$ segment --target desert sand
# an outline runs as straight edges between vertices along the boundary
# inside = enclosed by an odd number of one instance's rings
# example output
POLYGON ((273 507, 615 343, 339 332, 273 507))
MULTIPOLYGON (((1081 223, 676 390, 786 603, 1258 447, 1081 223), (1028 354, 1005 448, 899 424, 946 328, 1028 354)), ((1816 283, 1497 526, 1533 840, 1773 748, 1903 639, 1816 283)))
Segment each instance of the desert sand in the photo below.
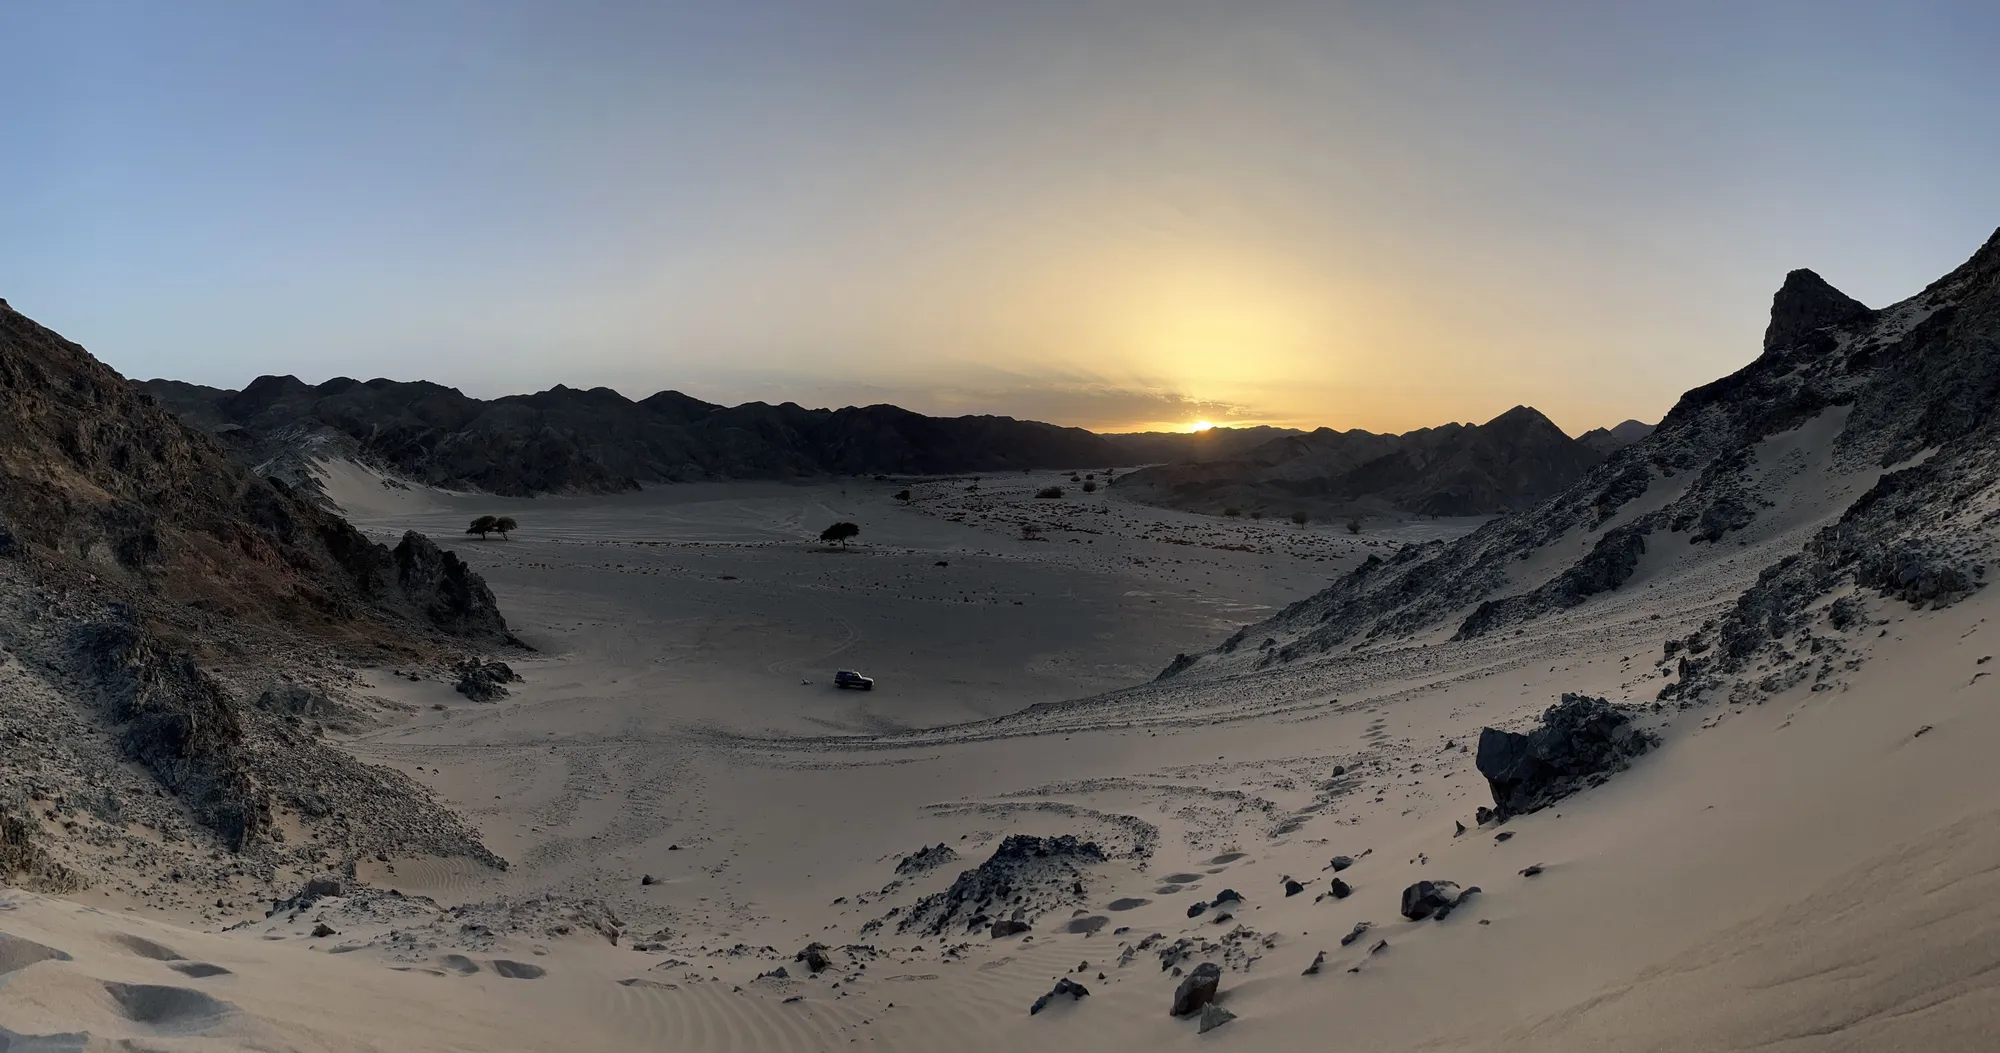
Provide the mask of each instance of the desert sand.
MULTIPOLYGON (((1940 611, 1871 601, 1879 627, 1839 684, 1651 713, 1664 744, 1603 786, 1500 826, 1474 824, 1489 797, 1470 750, 1482 726, 1522 728, 1566 691, 1650 703, 1662 678, 1661 641, 1715 617, 1756 574, 1869 484, 1812 459, 1833 410, 1765 450, 1795 499, 1725 546, 1658 545, 1628 588, 1512 634, 1452 643, 1448 630, 1257 673, 1151 680, 1177 652, 1204 650, 1373 555, 1474 525, 1425 521, 1364 529, 1189 516, 1074 490, 1059 503, 1032 496, 1057 475, 919 482, 907 508, 891 482, 697 484, 611 497, 508 500, 395 487, 352 465, 327 465, 327 487, 364 531, 457 534, 475 514, 515 515, 517 533, 453 546, 488 579, 529 654, 506 656, 523 678, 502 701, 472 702, 435 677, 366 670, 380 725, 343 742, 358 757, 404 770, 464 813, 510 868, 422 858, 375 860, 342 895, 224 923, 158 916, 106 898, 0 897, 0 1028, 39 1038, 0 1049, 597 1050, 1069 1049, 1420 1050, 1973 1050, 2000 1030, 2000 792, 1988 746, 1999 735, 1992 589, 1940 611), (1027 933, 901 930, 902 922, 1015 833, 1094 840, 1108 859, 1022 896, 1027 933), (1219 1001, 1236 1019, 1209 1033, 1167 1014, 1182 965, 1224 963, 1219 1001), (1398 894, 1422 878, 1480 887, 1444 921, 1403 921, 1398 894), (1029 1006, 1064 976, 1090 990, 1030 1016, 1029 1006), (954 861, 898 876, 899 860, 942 843, 954 861), (863 526, 850 551, 813 540, 835 519, 863 526), (876 676, 875 692, 836 692, 836 667, 876 676), (560 912, 600 899, 620 925, 560 912), (1352 896, 1327 897, 1335 854, 1352 896), (799 955, 824 943, 822 971, 799 955)), ((1597 533, 1667 499, 1648 493, 1597 533)))

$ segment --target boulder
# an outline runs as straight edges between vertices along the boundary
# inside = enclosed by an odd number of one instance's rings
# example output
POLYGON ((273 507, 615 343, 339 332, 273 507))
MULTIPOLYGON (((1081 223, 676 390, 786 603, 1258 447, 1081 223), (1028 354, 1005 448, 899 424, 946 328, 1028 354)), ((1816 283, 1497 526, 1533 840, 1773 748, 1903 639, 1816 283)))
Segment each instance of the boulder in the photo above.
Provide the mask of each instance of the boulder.
POLYGON ((1235 1015, 1226 1009, 1211 1002, 1202 1008, 1199 1020, 1198 1033, 1205 1033, 1234 1019, 1235 1015))
POLYGON ((1542 715, 1541 725, 1526 734, 1483 728, 1477 748, 1476 767, 1488 781, 1495 805, 1495 819, 1534 812, 1583 789, 1599 784, 1657 743, 1657 737, 1635 725, 1628 713, 1603 699, 1567 693, 1542 715))
POLYGON ((824 944, 813 942, 795 955, 795 961, 804 963, 810 972, 815 975, 831 966, 832 962, 826 953, 828 948, 824 944))
POLYGON ((1221 974, 1220 966, 1212 962, 1204 962, 1196 967, 1183 978, 1175 993, 1170 1014, 1177 1017, 1189 1016, 1199 1011, 1213 1000, 1218 990, 1221 974))
POLYGON ((1304 886, 1299 882, 1293 879, 1287 878, 1284 882, 1284 892, 1286 897, 1290 897, 1298 894, 1304 891, 1304 886))
POLYGON ((1038 1014, 1055 1000, 1066 995, 1071 997, 1073 1001, 1089 995, 1089 990, 1083 985, 1067 978, 1058 979, 1051 991, 1039 997, 1031 1006, 1030 1016, 1038 1014))
POLYGON ((1344 855, 1338 855, 1331 858, 1329 866, 1333 871, 1337 873, 1349 868, 1354 864, 1354 858, 1344 855))
POLYGON ((1408 919, 1415 921, 1430 918, 1441 910, 1448 912, 1460 897, 1459 887, 1455 882, 1423 880, 1406 887, 1401 896, 1401 914, 1408 919))
POLYGON ((1010 919, 1003 919, 992 924, 990 932, 992 938, 997 939, 1031 931, 1031 925, 1025 921, 1010 919))

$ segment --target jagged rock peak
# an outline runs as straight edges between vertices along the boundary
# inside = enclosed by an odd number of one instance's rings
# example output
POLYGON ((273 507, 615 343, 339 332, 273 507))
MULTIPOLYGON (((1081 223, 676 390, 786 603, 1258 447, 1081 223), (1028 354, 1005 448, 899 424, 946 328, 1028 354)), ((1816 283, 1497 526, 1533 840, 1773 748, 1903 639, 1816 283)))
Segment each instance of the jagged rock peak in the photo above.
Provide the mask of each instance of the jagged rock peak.
POLYGON ((1836 289, 1815 272, 1808 269, 1798 269, 1790 272, 1774 297, 1770 321, 1764 339, 1764 351, 1791 348, 1812 331, 1871 314, 1867 306, 1836 289))

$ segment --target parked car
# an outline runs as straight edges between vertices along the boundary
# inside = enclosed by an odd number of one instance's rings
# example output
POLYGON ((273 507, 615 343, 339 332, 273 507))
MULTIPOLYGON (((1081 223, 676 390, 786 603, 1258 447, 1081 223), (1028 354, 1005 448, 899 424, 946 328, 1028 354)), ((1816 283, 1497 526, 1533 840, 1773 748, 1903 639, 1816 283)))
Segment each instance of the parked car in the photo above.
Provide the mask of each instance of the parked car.
POLYGON ((874 683, 873 679, 851 670, 842 670, 835 672, 834 683, 837 688, 855 688, 863 690, 872 690, 874 683))

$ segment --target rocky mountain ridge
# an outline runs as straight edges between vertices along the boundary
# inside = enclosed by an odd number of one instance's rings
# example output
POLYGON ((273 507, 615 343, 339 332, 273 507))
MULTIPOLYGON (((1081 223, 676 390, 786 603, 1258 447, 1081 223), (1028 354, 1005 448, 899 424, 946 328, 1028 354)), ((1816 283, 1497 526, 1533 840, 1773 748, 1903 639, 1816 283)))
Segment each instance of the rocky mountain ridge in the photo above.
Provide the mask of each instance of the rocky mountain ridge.
POLYGON ((606 387, 583 390, 560 386, 536 393, 481 401, 435 383, 337 378, 315 386, 290 377, 264 376, 237 392, 157 379, 139 386, 187 421, 213 434, 242 460, 304 486, 314 485, 306 464, 311 458, 346 457, 421 484, 515 496, 545 493, 620 492, 647 483, 874 474, 947 474, 1057 467, 1102 467, 1133 463, 1117 445, 1088 431, 998 416, 929 417, 886 404, 833 410, 755 403, 726 408, 666 390, 636 402, 606 387))
POLYGON ((1282 436, 1229 457, 1200 462, 1162 465, 1133 472, 1118 480, 1118 493, 1132 499, 1211 514, 1232 508, 1283 515, 1299 510, 1318 516, 1393 514, 1447 516, 1489 515, 1529 507, 1571 485, 1605 456, 1601 445, 1570 438, 1537 410, 1517 406, 1482 425, 1451 424, 1394 435, 1323 428, 1308 434, 1282 436))
POLYGON ((1217 675, 1438 630, 1463 640, 1501 632, 1614 592, 1672 555, 1699 555, 1744 537, 1804 538, 1803 545, 1760 570, 1723 617, 1664 647, 1674 675, 1661 697, 1686 700, 1721 691, 1759 693, 1838 675, 1843 634, 1864 630, 1879 603, 1945 604, 1983 585, 2000 504, 2000 231, 1965 263, 1909 299, 1877 311, 1866 308, 1809 271, 1792 271, 1776 294, 1761 354, 1738 372, 1687 392, 1651 435, 1612 454, 1572 486, 1528 511, 1495 520, 1456 541, 1407 546, 1390 559, 1372 557, 1331 587, 1240 633, 1210 655, 1177 661, 1175 675, 1217 675), (1264 635, 1272 644, 1249 653, 1241 643, 1264 635))

